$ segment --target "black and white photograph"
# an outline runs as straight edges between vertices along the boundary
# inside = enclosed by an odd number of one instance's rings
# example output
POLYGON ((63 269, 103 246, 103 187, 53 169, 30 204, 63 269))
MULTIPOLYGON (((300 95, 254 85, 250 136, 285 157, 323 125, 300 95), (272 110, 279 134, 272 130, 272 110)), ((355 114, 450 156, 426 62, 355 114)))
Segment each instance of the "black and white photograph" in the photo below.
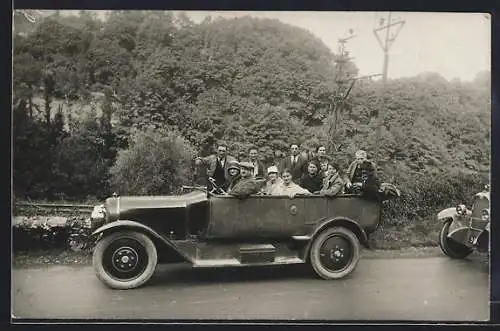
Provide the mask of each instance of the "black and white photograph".
POLYGON ((12 220, 11 321, 41 320, 156 321, 319 321, 484 322, 490 320, 491 52, 491 17, 488 13, 455 12, 107 10, 61 10, 15 9, 12 13, 12 220))

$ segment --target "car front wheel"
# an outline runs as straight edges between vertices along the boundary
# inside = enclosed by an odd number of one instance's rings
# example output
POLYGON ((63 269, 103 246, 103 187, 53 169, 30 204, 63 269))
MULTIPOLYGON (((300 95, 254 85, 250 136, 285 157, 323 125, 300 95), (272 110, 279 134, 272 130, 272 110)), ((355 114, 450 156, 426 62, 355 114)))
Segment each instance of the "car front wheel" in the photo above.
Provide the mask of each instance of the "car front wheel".
POLYGON ((444 223, 440 233, 439 239, 439 243, 440 247, 444 254, 452 258, 461 259, 466 257, 471 254, 473 250, 459 243, 448 237, 449 229, 453 221, 449 220, 444 223))
POLYGON ((360 244, 356 235, 351 231, 342 227, 335 227, 327 229, 322 232, 314 239, 310 252, 310 262, 315 272, 323 279, 339 279, 344 277, 351 273, 356 267, 360 258, 360 244))
POLYGON ((118 289, 130 289, 139 287, 149 280, 153 274, 155 270, 157 262, 157 251, 155 245, 149 237, 141 233, 130 231, 116 232, 106 236, 97 242, 93 255, 93 265, 98 278, 106 285, 111 288, 118 289))

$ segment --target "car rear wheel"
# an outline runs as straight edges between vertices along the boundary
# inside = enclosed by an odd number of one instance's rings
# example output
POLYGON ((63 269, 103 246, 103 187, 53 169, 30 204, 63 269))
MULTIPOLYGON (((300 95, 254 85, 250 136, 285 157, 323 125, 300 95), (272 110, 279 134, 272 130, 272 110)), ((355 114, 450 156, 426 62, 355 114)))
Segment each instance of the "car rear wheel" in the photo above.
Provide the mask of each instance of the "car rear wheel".
POLYGON ((157 251, 155 245, 149 237, 141 233, 130 231, 124 232, 116 232, 106 236, 97 242, 93 255, 93 265, 98 278, 106 285, 111 288, 118 289, 129 289, 136 288, 142 285, 150 279, 154 272, 157 264, 157 251))
POLYGON ((356 267, 359 261, 360 255, 360 244, 356 235, 351 231, 342 227, 334 227, 326 229, 322 232, 314 239, 310 252, 310 262, 315 272, 323 279, 339 279, 344 277, 351 273, 356 267))
POLYGON ((453 221, 454 220, 449 220, 444 223, 440 233, 439 239, 439 243, 440 247, 444 254, 452 258, 461 259, 465 258, 473 252, 473 250, 459 243, 448 237, 449 229, 453 221))

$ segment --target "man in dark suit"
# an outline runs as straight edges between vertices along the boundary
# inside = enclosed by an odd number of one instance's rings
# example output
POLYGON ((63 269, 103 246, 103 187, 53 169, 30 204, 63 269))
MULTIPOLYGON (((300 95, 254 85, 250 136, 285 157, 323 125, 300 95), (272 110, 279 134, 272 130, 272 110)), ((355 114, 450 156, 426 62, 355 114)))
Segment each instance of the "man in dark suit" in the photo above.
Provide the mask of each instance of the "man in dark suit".
POLYGON ((267 178, 267 169, 264 163, 260 160, 259 161, 259 156, 258 149, 255 147, 251 147, 248 151, 248 162, 252 164, 254 166, 253 173, 254 178, 259 179, 263 179, 267 178))
POLYGON ((305 164, 307 163, 307 159, 299 152, 299 146, 296 144, 292 144, 290 147, 290 156, 286 156, 280 163, 279 169, 280 173, 285 169, 291 170, 292 180, 297 183, 301 177, 304 172, 305 164))
MULTIPOLYGON (((196 165, 203 165, 207 167, 207 176, 214 178, 216 184, 220 187, 224 187, 226 183, 230 178, 228 171, 230 164, 236 160, 234 157, 227 155, 227 146, 223 144, 219 144, 217 147, 217 154, 213 154, 206 157, 198 157, 194 160, 196 165)), ((210 185, 208 185, 210 190, 210 185)))

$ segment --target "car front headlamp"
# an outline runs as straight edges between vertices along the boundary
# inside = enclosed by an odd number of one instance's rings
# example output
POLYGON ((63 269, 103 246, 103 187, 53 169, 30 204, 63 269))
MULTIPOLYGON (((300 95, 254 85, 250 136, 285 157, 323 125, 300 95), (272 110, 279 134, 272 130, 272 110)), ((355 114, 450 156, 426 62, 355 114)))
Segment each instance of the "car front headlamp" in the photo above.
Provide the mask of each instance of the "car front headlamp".
POLYGON ((489 221, 490 216, 489 211, 488 209, 483 209, 481 212, 481 219, 484 221, 489 221))
POLYGON ((460 204, 456 206, 456 210, 457 214, 461 215, 465 215, 467 213, 467 209, 465 205, 464 204, 460 204))

